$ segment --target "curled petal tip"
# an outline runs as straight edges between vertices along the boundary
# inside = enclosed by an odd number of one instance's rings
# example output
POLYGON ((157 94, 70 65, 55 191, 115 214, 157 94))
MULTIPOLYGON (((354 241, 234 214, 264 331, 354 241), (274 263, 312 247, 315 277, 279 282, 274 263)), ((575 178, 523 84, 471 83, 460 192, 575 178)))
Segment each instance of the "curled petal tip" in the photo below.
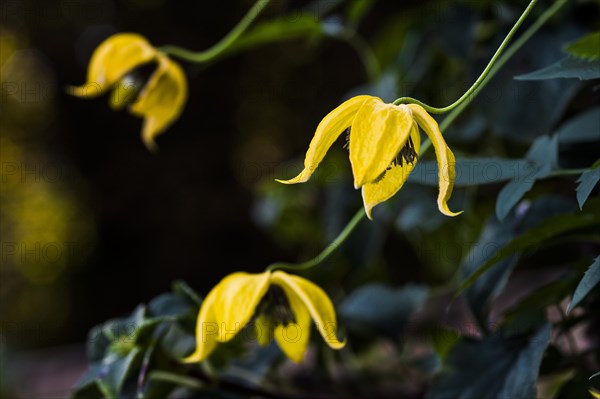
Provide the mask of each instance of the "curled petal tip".
POLYGON ((459 215, 463 213, 465 211, 452 212, 447 206, 445 207, 440 207, 440 212, 445 215, 450 217, 454 217, 459 215))
POLYGON ((367 183, 364 178, 365 177, 357 178, 359 177, 355 177, 354 182, 354 188, 357 190, 361 188, 367 183))
POLYGON ((334 349, 338 350, 343 348, 346 346, 347 340, 345 339, 341 341, 337 340, 329 339, 331 340, 326 340, 327 345, 333 349, 334 349))
POLYGON ((146 146, 146 147, 150 152, 155 154, 158 153, 158 147, 156 143, 153 139, 147 139, 143 138, 144 145, 146 146))
POLYGON ((310 178, 311 175, 305 168, 300 174, 293 178, 288 180, 276 179, 275 180, 276 182, 284 184, 295 184, 307 182, 310 178))
POLYGON ((366 205, 365 203, 364 207, 365 213, 368 219, 372 221, 373 220, 372 216, 372 212, 373 206, 371 205, 366 205))
POLYGON ((182 359, 181 360, 182 363, 197 363, 202 361, 203 359, 204 361, 204 357, 200 356, 196 353, 193 353, 193 354, 189 356, 182 359))

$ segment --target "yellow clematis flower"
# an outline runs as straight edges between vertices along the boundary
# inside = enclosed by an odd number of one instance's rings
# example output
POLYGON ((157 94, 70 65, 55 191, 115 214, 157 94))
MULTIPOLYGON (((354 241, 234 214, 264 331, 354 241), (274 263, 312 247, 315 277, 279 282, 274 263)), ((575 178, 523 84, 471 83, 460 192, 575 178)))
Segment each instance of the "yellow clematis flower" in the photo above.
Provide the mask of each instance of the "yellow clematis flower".
POLYGON ((378 204, 387 200, 399 191, 414 168, 420 152, 420 138, 419 127, 424 130, 434 146, 439 168, 439 187, 438 206, 441 213, 450 216, 455 216, 463 212, 451 212, 447 205, 453 189, 455 176, 455 157, 446 143, 436 122, 421 106, 413 104, 387 104, 377 97, 363 95, 350 98, 328 114, 320 123, 306 153, 303 172, 291 180, 276 180, 286 185, 307 182, 329 149, 344 130, 349 129, 348 138, 349 155, 356 189, 361 188, 365 210, 370 220, 372 208, 378 204))
POLYGON ((120 99, 125 91, 124 86, 130 86, 125 83, 126 75, 136 68, 149 63, 156 63, 157 67, 145 86, 130 107, 130 112, 145 119, 142 131, 142 139, 146 146, 151 150, 156 148, 155 137, 166 130, 181 114, 187 99, 187 82, 184 72, 178 64, 154 47, 142 35, 131 33, 114 34, 100 44, 93 54, 88 68, 87 81, 84 85, 70 88, 70 93, 76 96, 86 98, 94 98, 104 93, 111 88, 115 88, 111 97, 111 105, 115 110, 121 107, 120 99))
POLYGON ((301 361, 308 345, 310 333, 310 320, 313 319, 319 332, 327 344, 334 349, 341 349, 346 344, 336 337, 337 326, 335 310, 327 294, 319 287, 306 279, 280 271, 252 274, 239 272, 228 275, 209 292, 203 302, 198 315, 196 331, 196 350, 183 362, 198 362, 207 358, 219 343, 227 342, 235 336, 255 317, 254 329, 259 344, 266 345, 274 338, 287 357, 296 362, 301 361))

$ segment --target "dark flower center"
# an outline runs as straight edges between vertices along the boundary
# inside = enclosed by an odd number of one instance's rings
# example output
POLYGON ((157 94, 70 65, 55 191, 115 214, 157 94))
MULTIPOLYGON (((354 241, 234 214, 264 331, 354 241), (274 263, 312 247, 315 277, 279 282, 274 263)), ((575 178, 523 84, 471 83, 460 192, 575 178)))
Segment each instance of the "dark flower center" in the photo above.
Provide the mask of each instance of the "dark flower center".
POLYGON ((410 135, 406 143, 399 152, 394 160, 388 170, 395 164, 402 166, 403 164, 403 158, 407 164, 413 164, 417 160, 418 156, 417 152, 415 151, 414 144, 410 135))
POLYGON ((286 326, 291 323, 295 323, 296 321, 290 306, 289 301, 282 288, 276 285, 271 285, 259 305, 258 309, 259 313, 274 321, 278 324, 286 326))
MULTIPOLYGON (((373 181, 373 183, 377 183, 381 181, 385 175, 387 171, 391 170, 392 167, 398 165, 402 167, 404 162, 407 164, 412 164, 418 159, 418 155, 415 149, 414 144, 411 137, 409 136, 404 146, 400 150, 394 159, 384 172, 373 181)), ((345 131, 345 143, 343 148, 349 150, 351 127, 348 127, 345 131)))
POLYGON ((418 160, 418 155, 415 149, 414 144, 411 137, 409 136, 408 140, 398 153, 390 165, 386 170, 381 173, 372 183, 377 183, 381 181, 384 177, 387 172, 397 165, 401 167, 403 166, 403 162, 406 162, 406 164, 412 164, 418 160))

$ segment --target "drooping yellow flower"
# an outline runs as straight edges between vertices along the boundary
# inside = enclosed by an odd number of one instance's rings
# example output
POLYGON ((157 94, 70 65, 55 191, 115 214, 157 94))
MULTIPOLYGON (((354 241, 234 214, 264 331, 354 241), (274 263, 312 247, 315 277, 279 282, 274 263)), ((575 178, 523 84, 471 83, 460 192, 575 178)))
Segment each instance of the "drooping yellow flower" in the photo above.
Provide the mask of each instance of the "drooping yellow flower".
POLYGON ((114 108, 119 108, 122 94, 126 91, 121 90, 121 86, 127 86, 124 81, 128 73, 145 64, 156 63, 157 67, 146 84, 130 107, 130 111, 134 114, 144 118, 144 123, 142 131, 142 140, 150 150, 156 147, 154 140, 156 136, 163 132, 180 116, 187 99, 187 81, 184 73, 179 65, 150 44, 142 35, 131 33, 114 34, 100 44, 93 54, 88 68, 87 81, 84 85, 77 87, 72 87, 70 93, 76 96, 86 98, 96 97, 115 87, 110 105, 114 108))
POLYGON ((365 210, 370 219, 372 207, 387 200, 399 191, 414 168, 420 152, 420 138, 419 127, 426 133, 434 146, 439 168, 439 187, 438 206, 441 213, 454 217, 462 212, 451 212, 447 204, 453 190, 455 175, 455 157, 446 143, 436 122, 421 106, 413 104, 388 104, 376 97, 364 95, 354 97, 346 101, 328 114, 320 123, 306 153, 303 172, 291 180, 276 180, 286 185, 307 182, 327 152, 343 131, 349 128, 348 139, 349 155, 356 189, 362 188, 362 193, 365 210))
POLYGON ((314 320, 318 331, 329 346, 334 349, 340 349, 346 344, 336 337, 337 326, 335 310, 327 294, 319 287, 306 279, 280 271, 252 274, 239 272, 228 275, 210 291, 202 303, 197 320, 196 335, 196 348, 193 354, 183 360, 187 362, 198 362, 207 358, 219 343, 228 342, 254 319, 254 329, 258 341, 262 346, 266 345, 274 338, 287 357, 296 362, 301 361, 308 345, 310 333, 310 320, 314 320))

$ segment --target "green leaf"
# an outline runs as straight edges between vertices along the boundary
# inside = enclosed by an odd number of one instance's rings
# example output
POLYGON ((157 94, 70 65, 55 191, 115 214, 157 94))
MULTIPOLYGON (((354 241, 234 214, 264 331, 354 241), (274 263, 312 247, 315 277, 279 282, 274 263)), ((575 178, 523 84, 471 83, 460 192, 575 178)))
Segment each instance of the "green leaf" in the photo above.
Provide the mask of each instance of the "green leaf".
POLYGON ((268 43, 281 42, 303 37, 314 38, 321 36, 323 33, 322 23, 313 15, 305 13, 301 13, 270 20, 258 24, 251 28, 243 35, 230 47, 226 50, 226 54, 230 54, 260 46, 268 43))
POLYGON ((573 57, 567 57, 545 68, 515 77, 516 80, 543 80, 561 78, 577 78, 581 80, 600 79, 600 63, 596 61, 588 61, 573 57))
MULTIPOLYGON (((486 224, 479 237, 471 248, 461 266, 461 274, 463 278, 469 276, 482 264, 494 255, 493 250, 505 245, 517 235, 537 225, 547 218, 573 210, 573 203, 558 197, 543 197, 534 201, 527 207, 511 213, 507 219, 502 223, 495 218, 491 218, 486 224)), ((487 271, 470 287, 466 290, 465 295, 470 309, 481 327, 485 330, 488 324, 488 315, 490 303, 503 289, 514 266, 519 259, 520 253, 516 252, 497 263, 487 271)))
POLYGON ((195 313, 197 309, 191 305, 189 301, 179 295, 171 293, 166 293, 154 298, 148 305, 148 311, 152 317, 169 317, 173 318, 184 317, 193 312, 195 313))
POLYGON ((349 328, 359 332, 369 333, 374 331, 385 336, 398 337, 412 313, 427 298, 427 290, 419 286, 409 285, 399 289, 394 289, 379 283, 370 283, 359 288, 346 298, 339 307, 339 314, 349 328))
POLYGON ((552 331, 550 324, 545 324, 532 335, 527 334, 511 336, 505 331, 499 331, 481 340, 474 340, 466 338, 453 347, 441 372, 434 380, 427 399, 496 399, 500 398, 521 399, 534 399, 536 395, 536 384, 542 357, 548 343, 552 331))
POLYGON ((473 284, 478 278, 495 264, 501 260, 515 253, 537 245, 547 240, 569 231, 600 224, 600 201, 596 201, 590 206, 589 213, 577 212, 564 215, 559 215, 545 220, 535 227, 527 231, 518 237, 512 240, 485 262, 462 283, 458 290, 457 295, 473 284))
MULTIPOLYGON (((501 291, 504 287, 512 269, 518 260, 519 254, 514 254, 499 262, 483 274, 465 293, 468 305, 480 326, 485 330, 488 323, 487 316, 491 302, 501 291)), ((490 249, 507 244, 514 236, 514 227, 521 218, 512 217, 510 221, 502 223, 495 218, 489 220, 478 239, 467 255, 461 267, 461 275, 467 276, 474 272, 484 262, 491 257, 493 253, 490 249)))
POLYGON ((550 137, 546 136, 542 136, 535 140, 527 154, 526 158, 529 162, 519 171, 514 179, 503 187, 498 196, 496 203, 496 215, 501 222, 507 215, 510 211, 523 197, 533 186, 536 180, 548 176, 552 170, 557 166, 558 148, 558 143, 557 136, 550 137))
POLYGON ((348 22, 353 26, 357 26, 363 18, 374 5, 374 0, 354 0, 350 2, 346 12, 348 22))
POLYGON ((596 106, 568 120, 559 127, 556 131, 561 144, 587 142, 600 141, 600 106, 596 106))
POLYGON ((192 331, 185 331, 179 324, 175 323, 169 327, 160 344, 162 350, 171 358, 177 361, 192 353, 196 345, 195 338, 192 331))
POLYGON ((568 307, 567 313, 578 305, 600 281, 600 255, 594 261, 587 271, 584 276, 579 283, 576 289, 571 302, 568 307))
POLYGON ((125 381, 140 360, 140 349, 134 348, 125 356, 120 356, 111 354, 104 358, 101 362, 93 363, 86 374, 75 384, 75 398, 83 398, 114 399, 120 398, 125 381))
POLYGON ((87 357, 90 362, 96 362, 102 359, 106 352, 106 351, 110 344, 111 340, 109 340, 103 332, 103 324, 101 324, 92 328, 88 334, 86 345, 86 351, 87 357))
MULTIPOLYGON (((526 169, 532 163, 522 159, 510 159, 495 157, 482 157, 480 158, 460 158, 456 160, 456 172, 455 187, 463 187, 486 184, 491 184, 503 181, 512 180, 526 169)), ((409 181, 421 184, 436 186, 439 184, 438 179, 438 167, 436 161, 427 161, 425 162, 418 162, 413 171, 409 176, 409 181)))
POLYGON ((198 307, 202 304, 202 298, 185 282, 181 280, 177 280, 172 285, 172 291, 178 295, 182 296, 182 297, 186 298, 198 307))
POLYGON ((599 166, 591 170, 584 172, 577 181, 578 185, 576 189, 576 194, 580 209, 582 209, 593 189, 600 180, 600 166, 599 166))
POLYGON ((600 31, 589 34, 566 46, 565 46, 564 50, 572 55, 585 60, 595 60, 600 59, 600 31))
POLYGON ((100 379, 104 382, 111 392, 115 394, 115 398, 120 397, 125 381, 135 367, 135 364, 140 360, 140 352, 139 348, 134 348, 124 357, 117 357, 113 360, 109 360, 104 366, 108 368, 107 374, 100 379))

